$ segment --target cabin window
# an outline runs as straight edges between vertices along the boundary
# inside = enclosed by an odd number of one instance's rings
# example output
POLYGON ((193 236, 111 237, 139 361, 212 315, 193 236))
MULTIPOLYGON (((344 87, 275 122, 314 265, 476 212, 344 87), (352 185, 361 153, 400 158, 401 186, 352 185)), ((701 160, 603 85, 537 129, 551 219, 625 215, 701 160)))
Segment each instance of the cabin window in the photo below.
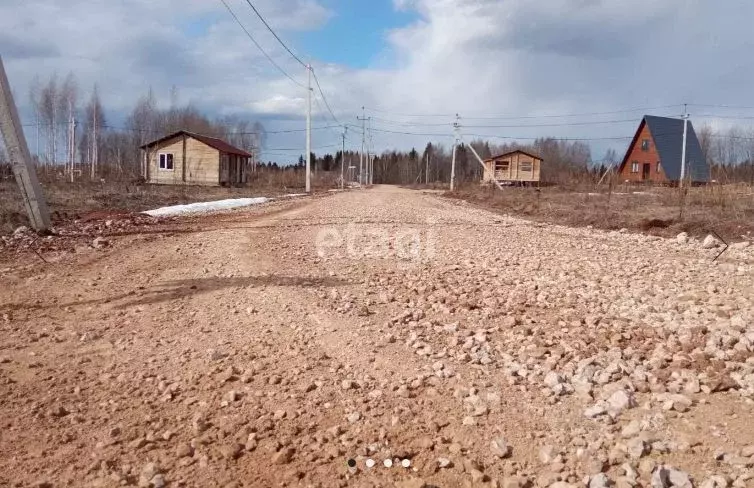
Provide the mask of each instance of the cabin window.
POLYGON ((505 172, 509 171, 510 166, 510 162, 508 161, 496 161, 495 164, 495 171, 505 171, 505 172))
POLYGON ((661 163, 658 161, 656 164, 656 172, 659 173, 661 172, 661 163))
POLYGON ((639 171, 639 163, 635 161, 633 163, 632 161, 631 172, 634 173, 638 173, 639 171))
POLYGON ((533 167, 533 163, 529 161, 525 161, 527 162, 521 162, 520 165, 520 171, 525 172, 531 172, 533 167))
POLYGON ((649 151, 649 147, 650 143, 648 139, 643 139, 642 142, 641 147, 642 151, 649 151))
POLYGON ((174 161, 172 153, 163 153, 159 155, 159 169, 164 170, 172 171, 174 168, 174 161))

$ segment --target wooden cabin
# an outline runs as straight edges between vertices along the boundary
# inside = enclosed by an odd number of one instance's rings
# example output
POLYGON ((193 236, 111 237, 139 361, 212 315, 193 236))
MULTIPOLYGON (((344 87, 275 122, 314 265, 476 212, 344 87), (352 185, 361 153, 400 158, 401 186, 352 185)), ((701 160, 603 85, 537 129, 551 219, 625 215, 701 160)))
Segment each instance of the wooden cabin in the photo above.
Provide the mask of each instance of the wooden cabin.
POLYGON ((233 146, 222 140, 182 130, 141 146, 142 154, 142 168, 143 176, 148 183, 176 185, 238 186, 247 182, 251 154, 233 146))
POLYGON ((484 161, 484 171, 482 183, 491 183, 496 180, 501 184, 529 184, 538 183, 540 180, 542 158, 528 152, 521 150, 517 150, 495 156, 484 161))
MULTIPOLYGON (((619 179, 626 182, 647 182, 677 184, 681 177, 684 122, 680 119, 647 115, 642 120, 618 169, 619 179)), ((686 167, 685 178, 692 183, 705 183, 710 181, 710 170, 691 122, 689 120, 686 131, 686 167)))

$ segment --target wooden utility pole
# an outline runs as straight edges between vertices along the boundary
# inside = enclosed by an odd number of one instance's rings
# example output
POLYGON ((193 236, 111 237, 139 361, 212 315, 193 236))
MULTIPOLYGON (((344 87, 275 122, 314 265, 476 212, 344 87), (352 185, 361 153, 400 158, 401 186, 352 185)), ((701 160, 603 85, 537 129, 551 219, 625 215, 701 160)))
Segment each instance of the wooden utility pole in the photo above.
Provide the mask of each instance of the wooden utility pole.
POLYGON ((39 232, 49 231, 50 227, 49 211, 37 177, 36 170, 32 163, 30 154, 7 77, 2 60, 0 55, 0 128, 13 169, 16 180, 19 185, 29 219, 33 228, 39 232))

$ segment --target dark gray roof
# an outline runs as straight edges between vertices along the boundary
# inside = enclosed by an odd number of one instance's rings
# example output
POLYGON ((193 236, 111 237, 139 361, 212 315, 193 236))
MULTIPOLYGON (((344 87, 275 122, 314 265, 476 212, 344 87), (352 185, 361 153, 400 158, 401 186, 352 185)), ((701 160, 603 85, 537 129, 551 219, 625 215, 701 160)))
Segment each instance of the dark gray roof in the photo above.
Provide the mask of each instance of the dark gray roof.
MULTIPOLYGON (((645 115, 644 120, 648 126, 658 153, 663 170, 669 180, 676 181, 680 180, 683 139, 683 119, 645 115)), ((693 182, 708 182, 710 178, 710 171, 692 124, 689 120, 687 129, 686 156, 687 177, 693 182)))

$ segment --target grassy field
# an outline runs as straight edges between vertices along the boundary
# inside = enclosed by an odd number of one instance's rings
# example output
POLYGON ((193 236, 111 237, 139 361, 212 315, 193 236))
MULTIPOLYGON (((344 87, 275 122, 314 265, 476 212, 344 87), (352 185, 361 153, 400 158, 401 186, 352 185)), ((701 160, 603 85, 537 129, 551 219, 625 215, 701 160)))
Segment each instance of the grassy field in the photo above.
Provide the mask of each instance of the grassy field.
MULTIPOLYGON (((274 196, 289 193, 300 193, 304 191, 303 178, 291 178, 292 174, 282 177, 285 173, 271 174, 259 177, 247 187, 239 188, 210 187, 192 186, 188 187, 138 184, 125 182, 96 182, 84 181, 72 183, 61 181, 42 181, 43 190, 49 206, 53 223, 75 219, 103 218, 109 215, 143 211, 163 206, 241 197, 274 196)), ((28 223, 19 189, 14 179, 1 179, 0 184, 0 235, 10 233, 17 227, 28 223)), ((313 179, 313 189, 318 190, 333 188, 335 183, 331 175, 321 174, 313 179)))
POLYGON ((574 226, 590 226, 606 229, 626 229, 645 232, 657 235, 672 236, 684 231, 699 236, 715 232, 726 239, 739 240, 744 236, 754 236, 754 188, 747 185, 714 185, 691 188, 683 191, 676 188, 623 186, 595 189, 594 185, 567 189, 558 187, 524 188, 507 187, 501 190, 494 187, 484 188, 477 184, 469 184, 453 192, 445 192, 446 196, 460 199, 505 213, 535 220, 574 226))

